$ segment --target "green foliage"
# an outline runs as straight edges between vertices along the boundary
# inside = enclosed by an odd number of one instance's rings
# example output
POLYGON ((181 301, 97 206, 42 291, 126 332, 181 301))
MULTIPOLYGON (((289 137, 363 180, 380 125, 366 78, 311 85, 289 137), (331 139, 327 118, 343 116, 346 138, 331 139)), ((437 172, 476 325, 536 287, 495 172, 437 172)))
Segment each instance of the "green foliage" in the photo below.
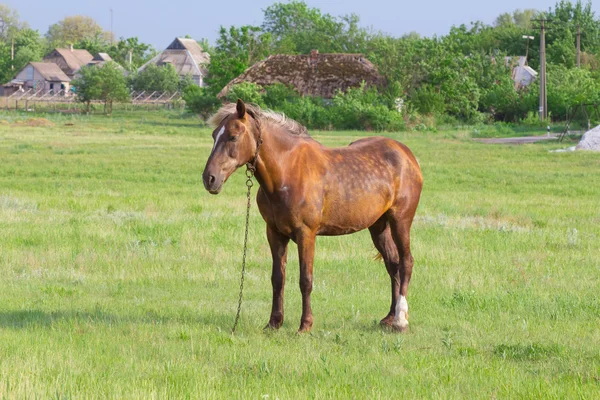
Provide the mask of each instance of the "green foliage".
POLYGON ((404 130, 404 121, 401 113, 396 110, 391 110, 382 102, 378 92, 375 88, 367 88, 364 84, 357 88, 350 88, 345 93, 339 92, 334 96, 330 112, 332 117, 331 125, 337 129, 357 129, 384 131, 382 130, 393 131, 404 130))
POLYGON ((337 52, 355 52, 359 51, 367 37, 366 31, 358 26, 359 20, 358 15, 351 15, 340 18, 336 18, 328 14, 323 14, 319 9, 310 7, 303 1, 294 0, 287 3, 276 3, 264 9, 264 21, 261 28, 273 37, 274 53, 307 54, 315 48, 324 53, 337 52))
POLYGON ((245 25, 239 28, 232 27, 228 30, 221 26, 217 43, 211 54, 211 63, 207 66, 208 74, 206 81, 212 93, 216 94, 232 80, 238 76, 254 63, 261 60, 269 54, 269 48, 271 40, 271 35, 262 31, 259 27, 245 25))
POLYGON ((572 68, 570 69, 563 66, 553 65, 548 68, 548 80, 547 84, 548 98, 548 109, 552 111, 554 117, 565 118, 567 109, 572 108, 579 104, 586 103, 594 103, 600 101, 599 96, 600 87, 597 81, 593 77, 590 71, 583 69, 572 68))
POLYGON ((83 66, 78 72, 78 77, 70 82, 76 92, 78 101, 85 104, 87 112, 90 112, 92 101, 99 99, 101 94, 101 88, 99 68, 95 66, 83 66))
POLYGON ((281 107, 287 102, 293 102, 297 101, 300 96, 295 90, 281 83, 277 83, 272 85, 266 86, 264 89, 263 101, 266 106, 272 109, 276 108, 281 107))
POLYGON ((180 83, 181 79, 174 66, 167 64, 162 66, 158 66, 154 64, 148 64, 140 73, 130 75, 130 82, 132 89, 139 92, 143 91, 150 92, 168 92, 172 93, 177 91, 180 87, 180 83))
POLYGON ((118 66, 115 62, 110 61, 101 66, 88 66, 81 68, 79 72, 80 77, 72 81, 72 84, 75 88, 79 102, 86 103, 89 112, 90 105, 93 100, 99 100, 103 102, 105 114, 111 115, 114 102, 126 102, 130 100, 129 95, 130 94, 123 73, 123 69, 118 66))
POLYGON ((65 47, 79 43, 87 43, 91 45, 98 46, 109 43, 111 38, 110 33, 105 31, 93 18, 86 16, 76 15, 66 17, 62 20, 50 26, 46 35, 46 37, 51 47, 65 47))
POLYGON ((221 101, 212 94, 207 91, 206 88, 194 85, 190 85, 183 90, 183 97, 187 109, 193 113, 200 115, 205 120, 213 113, 216 111, 221 104, 221 101))
POLYGON ((261 92, 262 90, 260 86, 253 83, 245 82, 235 85, 231 88, 227 94, 226 99, 231 102, 234 102, 241 98, 244 102, 256 104, 260 106, 264 106, 263 96, 261 92))
POLYGON ((108 48, 107 52, 112 57, 114 61, 118 63, 129 71, 135 71, 149 60, 156 55, 156 50, 150 45, 139 41, 138 37, 132 37, 128 38, 120 38, 118 42, 108 48), (131 65, 130 62, 130 54, 131 56, 131 65))
POLYGON ((413 91, 410 100, 412 105, 419 113, 427 115, 435 115, 442 114, 445 110, 445 103, 444 96, 436 89, 430 85, 424 84, 413 91))

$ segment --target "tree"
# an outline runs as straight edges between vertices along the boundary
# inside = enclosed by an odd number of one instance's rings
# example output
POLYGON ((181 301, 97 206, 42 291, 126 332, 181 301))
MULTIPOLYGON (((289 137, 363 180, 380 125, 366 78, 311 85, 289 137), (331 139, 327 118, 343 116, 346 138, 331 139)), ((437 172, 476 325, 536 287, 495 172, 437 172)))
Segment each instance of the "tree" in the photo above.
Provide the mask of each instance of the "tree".
POLYGON ((91 105, 92 101, 100 98, 101 92, 99 69, 97 66, 85 66, 78 70, 78 77, 71 82, 71 84, 75 89, 77 96, 76 98, 78 102, 84 103, 86 106, 86 112, 91 112, 91 105))
POLYGON ((269 51, 271 40, 271 35, 263 32, 260 27, 246 25, 239 28, 231 27, 228 31, 223 27, 220 28, 219 38, 211 56, 211 61, 208 65, 208 74, 206 81, 210 89, 211 93, 216 94, 233 79, 242 73, 251 65, 269 55, 269 51))
POLYGON ((111 38, 111 34, 103 29, 95 20, 90 17, 79 15, 67 17, 57 23, 50 26, 46 36, 51 47, 64 47, 72 44, 74 45, 85 40, 106 44, 110 42, 111 38))
POLYGON ((287 3, 276 3, 264 9, 264 21, 262 25, 262 29, 273 36, 274 49, 278 53, 293 53, 308 54, 313 48, 325 53, 332 52, 359 52, 363 46, 365 40, 368 36, 366 31, 358 26, 359 17, 353 14, 339 18, 334 17, 329 14, 324 14, 317 8, 311 8, 303 1, 294 0, 287 3))
POLYGON ((143 70, 136 75, 133 75, 131 79, 131 88, 136 91, 156 92, 176 92, 179 88, 181 79, 174 67, 169 64, 162 66, 158 66, 154 64, 150 64, 143 70))
POLYGON ((531 29, 532 25, 532 19, 536 17, 539 13, 539 11, 532 9, 526 9, 522 10, 518 9, 511 13, 504 13, 498 16, 495 21, 494 26, 498 28, 514 26, 526 30, 531 29))
POLYGON ((15 55, 14 65, 15 71, 19 71, 28 63, 32 61, 41 61, 44 55, 45 43, 37 30, 35 30, 28 28, 23 28, 17 32, 14 37, 15 55))
POLYGON ((183 96, 186 106, 190 111, 199 115, 205 120, 214 112, 216 111, 221 104, 220 100, 210 93, 205 89, 195 85, 191 85, 184 89, 183 96))
POLYGON ((123 75, 123 70, 114 62, 110 61, 101 66, 88 66, 84 67, 79 70, 80 77, 72 81, 72 84, 75 88, 79 101, 86 104, 89 112, 91 100, 100 100, 104 102, 104 112, 109 116, 112 112, 114 102, 126 102, 130 99, 126 81, 123 75))
POLYGON ((120 38, 118 42, 112 45, 107 51, 114 61, 118 63, 131 72, 136 70, 156 55, 156 50, 151 45, 140 42, 137 37, 132 37, 130 38, 120 38))
POLYGON ((17 11, 4 4, 0 4, 0 40, 8 42, 12 39, 12 35, 14 32, 27 27, 26 23, 20 21, 19 15, 17 11))

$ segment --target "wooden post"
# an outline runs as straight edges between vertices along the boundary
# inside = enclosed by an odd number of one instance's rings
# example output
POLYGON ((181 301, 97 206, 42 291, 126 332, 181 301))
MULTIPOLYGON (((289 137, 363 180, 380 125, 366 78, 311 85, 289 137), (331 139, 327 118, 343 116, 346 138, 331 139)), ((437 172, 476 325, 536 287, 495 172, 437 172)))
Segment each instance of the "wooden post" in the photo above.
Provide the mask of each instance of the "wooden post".
POLYGON ((581 31, 580 26, 578 23, 577 30, 577 58, 576 63, 577 61, 577 67, 580 68, 581 64, 581 31))
POLYGON ((540 120, 543 121, 547 118, 547 108, 546 85, 546 62, 545 39, 545 20, 541 20, 540 51, 540 120))

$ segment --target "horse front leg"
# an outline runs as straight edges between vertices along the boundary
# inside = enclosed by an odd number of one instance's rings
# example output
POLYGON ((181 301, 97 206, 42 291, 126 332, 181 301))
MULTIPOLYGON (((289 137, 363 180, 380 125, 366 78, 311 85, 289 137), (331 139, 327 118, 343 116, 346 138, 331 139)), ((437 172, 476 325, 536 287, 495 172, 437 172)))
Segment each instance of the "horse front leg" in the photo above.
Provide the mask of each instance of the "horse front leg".
POLYGON ((302 296, 302 314, 299 333, 310 332, 313 324, 313 317, 310 302, 310 296, 312 291, 313 281, 313 266, 315 242, 316 235, 312 232, 303 232, 297 235, 296 241, 298 246, 300 269, 300 288, 302 296))
POLYGON ((287 255, 287 246, 290 239, 282 235, 274 228, 267 226, 267 236, 272 255, 272 274, 271 278, 273 293, 272 309, 269 321, 264 329, 279 329, 283 323, 284 315, 284 291, 287 255))

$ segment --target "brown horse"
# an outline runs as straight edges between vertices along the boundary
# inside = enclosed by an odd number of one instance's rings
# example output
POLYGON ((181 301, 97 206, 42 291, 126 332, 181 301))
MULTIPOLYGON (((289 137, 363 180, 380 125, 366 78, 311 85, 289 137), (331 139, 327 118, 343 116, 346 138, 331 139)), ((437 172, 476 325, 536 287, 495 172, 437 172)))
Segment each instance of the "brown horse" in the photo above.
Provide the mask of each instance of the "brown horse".
POLYGON ((313 323, 310 296, 312 290, 315 241, 317 235, 341 235, 353 233, 368 228, 375 246, 380 253, 391 279, 391 304, 389 312, 381 323, 401 331, 408 329, 408 314, 407 291, 413 267, 413 258, 410 251, 410 229, 418 204, 422 187, 422 177, 418 162, 406 146, 390 138, 374 137, 359 140, 344 148, 328 149, 310 137, 304 127, 280 114, 249 106, 238 100, 237 104, 224 105, 212 118, 214 144, 203 174, 204 187, 212 194, 219 194, 223 184, 236 169, 250 162, 256 165, 256 178, 260 186, 257 196, 257 203, 267 226, 267 237, 272 253, 272 273, 273 299, 270 319, 266 328, 279 328, 284 320, 283 304, 287 247, 290 239, 297 243, 300 263, 300 286, 302 297, 302 314, 299 332, 309 332, 313 323))

